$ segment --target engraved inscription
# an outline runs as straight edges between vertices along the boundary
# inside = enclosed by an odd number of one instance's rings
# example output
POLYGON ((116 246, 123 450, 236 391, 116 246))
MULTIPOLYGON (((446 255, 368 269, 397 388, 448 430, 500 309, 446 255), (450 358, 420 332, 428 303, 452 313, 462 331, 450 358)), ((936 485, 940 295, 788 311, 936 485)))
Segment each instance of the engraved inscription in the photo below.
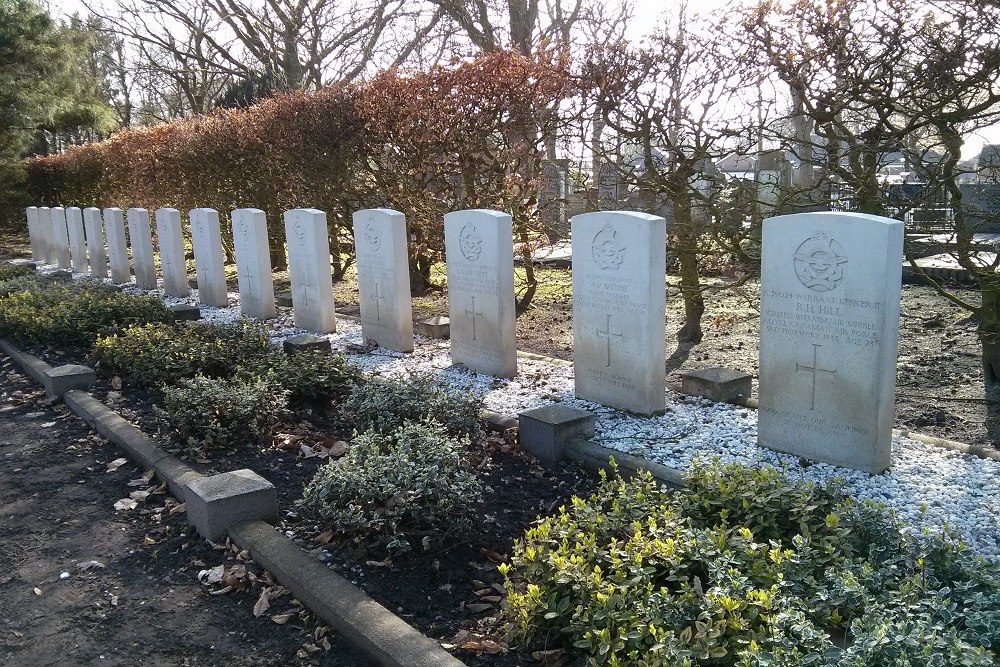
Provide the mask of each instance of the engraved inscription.
POLYGON ((592 255, 599 269, 603 271, 615 271, 619 270, 624 260, 625 247, 618 238, 617 232, 612 228, 610 224, 606 224, 595 236, 592 242, 592 255))
POLYGON ((460 233, 459 242, 461 252, 466 259, 471 262, 477 261, 482 253, 482 238, 478 233, 474 225, 468 224, 463 227, 460 233))
POLYGON ((364 236, 365 240, 373 251, 378 251, 381 245, 381 237, 376 226, 370 223, 365 227, 364 236))
POLYGON ((818 348, 823 346, 816 343, 812 344, 813 350, 813 357, 812 366, 796 363, 796 372, 804 371, 812 373, 812 378, 811 401, 810 410, 814 410, 816 403, 817 380, 819 373, 825 373, 831 375, 835 375, 837 371, 834 369, 828 369, 820 368, 818 362, 818 348))
POLYGON ((620 342, 623 337, 622 332, 612 332, 611 321, 612 316, 610 314, 606 314, 606 324, 604 332, 598 326, 596 334, 599 338, 604 338, 606 343, 606 368, 610 367, 611 365, 612 338, 617 338, 620 342))
POLYGON ((793 257, 795 272, 800 282, 809 289, 818 292, 830 291, 837 287, 843 280, 848 260, 842 246, 835 240, 824 233, 820 232, 803 241, 797 249, 793 257))

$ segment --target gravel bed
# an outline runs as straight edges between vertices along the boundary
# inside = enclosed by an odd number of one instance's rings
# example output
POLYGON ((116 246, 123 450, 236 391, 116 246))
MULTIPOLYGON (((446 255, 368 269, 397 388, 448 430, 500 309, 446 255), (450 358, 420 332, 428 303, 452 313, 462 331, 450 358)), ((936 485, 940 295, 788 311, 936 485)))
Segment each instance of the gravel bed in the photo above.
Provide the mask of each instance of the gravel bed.
MULTIPOLYGON (((1000 461, 984 459, 897 436, 892 439, 892 464, 888 471, 875 475, 775 452, 757 445, 757 411, 670 392, 666 395, 667 409, 664 415, 651 418, 638 417, 574 397, 572 367, 519 357, 517 378, 510 380, 483 375, 451 364, 448 342, 416 337, 415 353, 405 354, 365 346, 359 323, 338 317, 338 332, 328 335, 334 348, 373 375, 391 377, 423 372, 433 372, 453 386, 474 392, 483 398, 488 409, 513 417, 523 410, 557 401, 593 412, 596 416, 596 439, 604 446, 684 471, 697 459, 775 466, 793 478, 816 481, 843 480, 845 491, 857 499, 883 503, 915 534, 953 530, 977 553, 991 561, 1000 562, 1000 461)), ((277 319, 264 322, 276 344, 288 337, 306 332, 293 326, 291 309, 279 307, 277 319)), ((239 294, 229 293, 229 308, 201 307, 202 321, 219 323, 239 321, 239 294)), ((165 297, 160 289, 144 292, 161 297, 169 305, 180 303, 197 304, 197 289, 184 299, 165 297)), ((124 288, 127 292, 142 293, 134 287, 124 288)))

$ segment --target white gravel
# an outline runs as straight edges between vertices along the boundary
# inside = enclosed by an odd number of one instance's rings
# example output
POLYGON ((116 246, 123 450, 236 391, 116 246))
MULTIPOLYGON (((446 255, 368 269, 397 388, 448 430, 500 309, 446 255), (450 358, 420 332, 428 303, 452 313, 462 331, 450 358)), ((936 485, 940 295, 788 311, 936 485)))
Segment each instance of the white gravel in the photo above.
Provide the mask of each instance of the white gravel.
MULTIPOLYGON (((338 317, 337 332, 328 336, 334 348, 372 374, 388 377, 431 371, 454 386, 472 391, 483 397, 487 409, 513 417, 523 410, 557 401, 592 411, 596 416, 597 440, 606 447, 657 462, 684 472, 695 459, 762 465, 769 464, 785 471, 792 478, 820 481, 842 478, 846 491, 859 500, 883 502, 913 533, 940 532, 946 527, 959 533, 975 552, 994 562, 1000 562, 1000 461, 984 459, 902 437, 893 436, 891 468, 879 476, 822 463, 801 464, 799 457, 777 453, 756 444, 757 411, 668 392, 666 414, 652 418, 642 418, 574 398, 572 367, 536 360, 518 358, 518 377, 512 380, 494 378, 451 365, 448 342, 416 337, 416 351, 411 354, 365 348, 358 323, 338 317)), ((275 342, 305 332, 292 326, 291 309, 278 307, 278 318, 266 323, 275 342)), ((230 307, 223 309, 202 306, 202 321, 220 323, 240 320, 238 294, 230 293, 230 307)), ((197 290, 185 299, 165 298, 161 289, 147 292, 169 303, 197 303, 197 290)), ((125 291, 140 292, 132 286, 125 291)))

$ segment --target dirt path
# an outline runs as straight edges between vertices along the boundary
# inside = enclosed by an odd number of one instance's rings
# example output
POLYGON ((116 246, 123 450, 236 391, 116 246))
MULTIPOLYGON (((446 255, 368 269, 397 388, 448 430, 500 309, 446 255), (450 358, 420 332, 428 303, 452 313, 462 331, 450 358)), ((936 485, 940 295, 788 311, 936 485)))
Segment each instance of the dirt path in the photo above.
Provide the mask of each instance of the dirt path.
MULTIPOLYGON (((183 514, 170 514, 163 496, 154 496, 132 511, 116 512, 115 503, 147 485, 128 485, 144 473, 127 463, 109 473, 108 466, 122 454, 93 433, 63 406, 47 406, 40 388, 16 371, 8 357, 0 355, 0 601, 0 665, 18 666, 75 665, 265 666, 317 664, 348 667, 367 664, 328 634, 333 651, 310 654, 302 646, 318 647, 316 626, 296 616, 283 626, 276 625, 267 613, 256 619, 251 611, 258 596, 251 590, 215 596, 197 578, 198 572, 228 562, 236 565, 233 553, 214 550, 189 532, 183 514)), ((296 610, 287 596, 271 605, 275 611, 296 610)))

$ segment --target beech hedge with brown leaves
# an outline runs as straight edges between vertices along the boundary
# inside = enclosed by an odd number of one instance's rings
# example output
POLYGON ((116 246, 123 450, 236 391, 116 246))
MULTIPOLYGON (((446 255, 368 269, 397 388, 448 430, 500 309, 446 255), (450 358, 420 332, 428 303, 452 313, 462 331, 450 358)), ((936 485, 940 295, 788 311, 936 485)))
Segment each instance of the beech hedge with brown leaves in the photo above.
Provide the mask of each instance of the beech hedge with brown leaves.
POLYGON ((486 207, 512 212, 523 237, 531 232, 543 137, 552 132, 555 114, 544 113, 572 91, 564 63, 546 58, 531 60, 515 53, 497 52, 469 61, 412 73, 389 70, 364 83, 279 95, 246 109, 227 110, 167 124, 121 131, 106 141, 72 148, 65 152, 28 161, 28 190, 35 204, 42 205, 157 208, 167 206, 186 211, 199 207, 213 207, 224 215, 234 208, 255 207, 267 212, 273 251, 279 266, 284 265, 282 211, 298 206, 326 210, 334 243, 335 270, 341 273, 350 261, 352 211, 381 205, 406 212, 411 234, 411 262, 417 274, 428 278, 430 266, 443 254, 443 213, 463 208, 486 207))

